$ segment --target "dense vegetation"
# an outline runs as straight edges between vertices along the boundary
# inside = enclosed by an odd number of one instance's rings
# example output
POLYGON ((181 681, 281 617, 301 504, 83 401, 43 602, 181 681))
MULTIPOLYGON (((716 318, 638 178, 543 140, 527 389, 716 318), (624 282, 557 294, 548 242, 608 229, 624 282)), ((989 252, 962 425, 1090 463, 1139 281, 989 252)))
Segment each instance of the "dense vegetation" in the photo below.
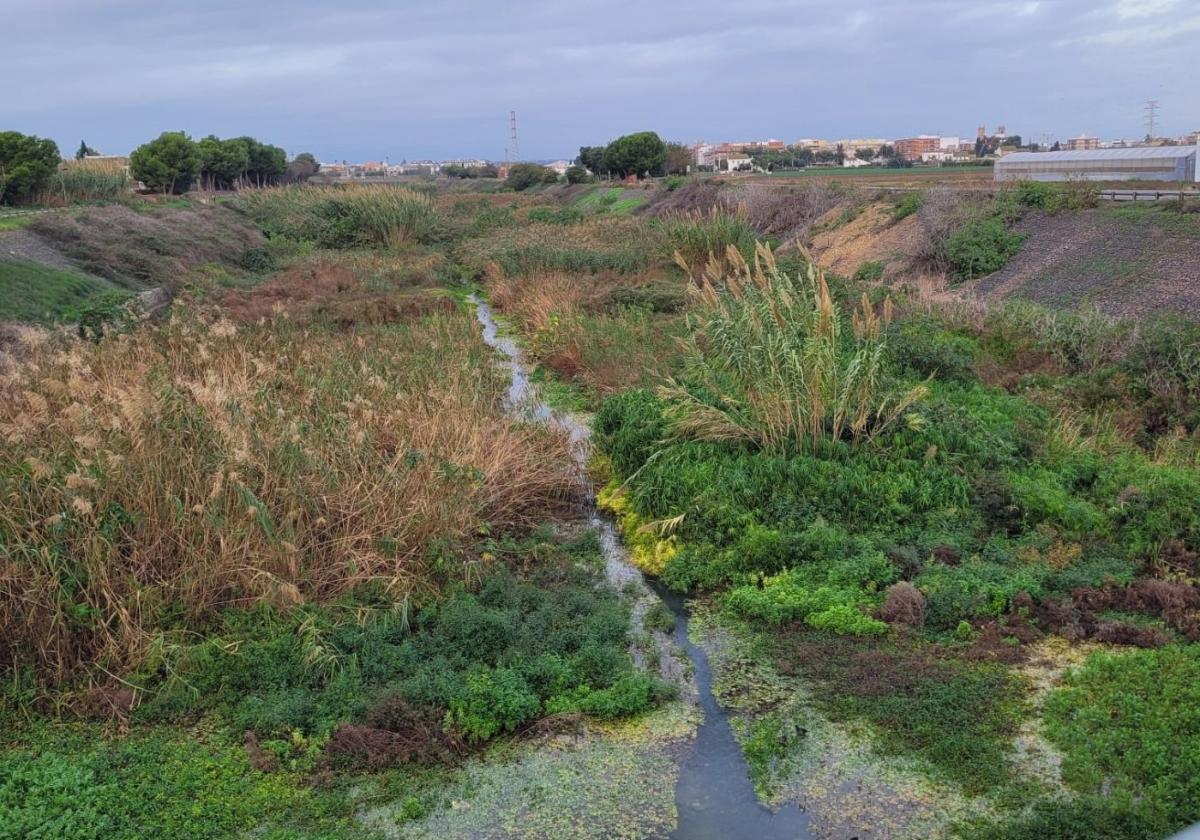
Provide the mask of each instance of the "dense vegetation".
MULTIPOLYGON (((566 436, 506 413, 507 384, 459 301, 466 288, 485 295, 520 341, 546 397, 568 409, 595 409, 592 472, 638 566, 703 604, 733 649, 730 698, 764 678, 775 692, 734 721, 759 791, 781 790, 812 744, 810 721, 827 720, 868 740, 873 761, 896 760, 970 805, 945 832, 976 838, 1159 838, 1199 817, 1196 644, 1200 639, 1200 326, 1168 317, 1136 323, 1012 302, 987 308, 879 288, 885 264, 864 261, 854 281, 827 275, 803 248, 771 246, 857 219, 866 202, 823 186, 787 193, 690 181, 649 189, 588 185, 468 195, 391 187, 291 187, 245 192, 225 203, 101 208, 39 218, 29 228, 122 287, 166 283, 181 296, 167 320, 110 322, 87 339, 19 331, 0 383, 0 724, 0 836, 363 837, 363 813, 387 801, 401 822, 466 807, 444 793, 490 751, 570 724, 646 715, 672 692, 633 661, 630 600, 605 586, 593 535, 567 526, 579 488, 566 436), (1034 777, 1015 742, 1035 734, 1062 757, 1061 773, 1034 777), (1063 665, 1048 642, 1092 645, 1063 665)), ((908 225, 926 238, 915 264, 968 278, 1020 244, 1011 224, 1023 213, 1071 213, 1090 204, 1082 190, 1021 186, 984 202, 930 192, 883 207, 884 225, 908 225)), ((53 301, 22 293, 21 320, 71 318, 77 287, 55 275, 53 301)), ((642 618, 645 629, 670 630, 673 618, 660 609, 642 618)), ((238 144, 206 138, 215 168, 238 144)))

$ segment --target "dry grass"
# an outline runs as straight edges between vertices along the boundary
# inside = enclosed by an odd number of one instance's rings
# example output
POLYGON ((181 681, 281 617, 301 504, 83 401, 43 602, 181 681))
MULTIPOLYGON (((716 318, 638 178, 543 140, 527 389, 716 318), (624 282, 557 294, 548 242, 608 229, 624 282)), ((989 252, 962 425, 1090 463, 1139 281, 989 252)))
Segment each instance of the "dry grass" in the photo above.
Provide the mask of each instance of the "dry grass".
POLYGON ((674 370, 681 353, 676 337, 683 331, 683 315, 672 313, 666 315, 635 307, 613 311, 613 299, 623 293, 669 285, 643 276, 604 272, 590 276, 575 276, 558 272, 544 272, 515 277, 506 275, 498 265, 490 264, 485 272, 485 282, 490 302, 519 328, 533 357, 564 380, 580 384, 593 402, 624 389, 657 385, 674 370))
POLYGON ((437 576, 466 574, 473 565, 471 546, 486 523, 493 532, 528 527, 566 500, 574 489, 566 440, 546 430, 519 425, 502 414, 503 382, 465 313, 409 325, 334 332, 278 320, 267 326, 236 327, 231 321, 182 317, 95 345, 42 343, 19 365, 0 374, 0 660, 2 667, 30 668, 43 683, 128 672, 154 648, 205 630, 214 610, 266 601, 284 605, 333 597, 362 584, 375 583, 399 600, 430 587, 437 576))
POLYGON ((50 213, 37 216, 29 225, 30 230, 75 261, 86 271, 130 287, 161 286, 176 289, 183 285, 190 271, 210 263, 237 269, 246 250, 261 248, 265 242, 261 231, 227 207, 196 204, 185 208, 165 207, 139 213, 123 204, 92 208, 75 213, 50 213))
POLYGON ((324 254, 318 258, 291 267, 252 290, 227 291, 220 304, 232 320, 243 324, 284 317, 296 322, 325 320, 345 329, 357 324, 386 324, 436 312, 452 312, 456 307, 452 299, 442 291, 422 288, 426 281, 423 260, 415 272, 394 264, 393 260, 371 260, 367 254, 360 260, 335 259, 324 254), (394 291, 406 287, 406 291, 398 294, 394 291))

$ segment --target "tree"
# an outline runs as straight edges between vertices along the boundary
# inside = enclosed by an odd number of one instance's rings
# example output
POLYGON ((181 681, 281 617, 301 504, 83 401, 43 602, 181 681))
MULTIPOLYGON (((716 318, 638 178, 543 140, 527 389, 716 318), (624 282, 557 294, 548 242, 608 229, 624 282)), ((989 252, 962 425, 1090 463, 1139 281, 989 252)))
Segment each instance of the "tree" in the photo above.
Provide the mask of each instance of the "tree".
POLYGON ((681 143, 675 142, 668 142, 666 146, 664 169, 666 175, 682 175, 687 174, 690 168, 694 163, 694 156, 691 148, 681 143))
POLYGON ((205 189, 234 189, 250 165, 250 148, 242 138, 222 140, 213 135, 209 135, 196 143, 200 157, 201 165, 200 180, 205 189))
POLYGON ((876 150, 870 147, 863 148, 859 148, 854 155, 859 159, 865 161, 871 161, 876 155, 876 150))
POLYGON ((1060 142, 1056 140, 1051 146, 1050 151, 1061 151, 1061 146, 1060 142))
POLYGON ((32 201, 44 190, 51 176, 62 161, 55 141, 13 131, 0 132, 0 204, 13 205, 32 201))
POLYGON ((266 186, 278 183, 287 170, 287 154, 281 147, 265 144, 251 137, 236 138, 245 142, 249 151, 249 164, 243 176, 245 180, 257 186, 266 186))
POLYGON ((597 176, 603 176, 609 174, 604 164, 605 146, 583 146, 575 160, 576 164, 589 170, 597 176))
POLYGON ((182 194, 188 190, 201 172, 201 156, 196 143, 183 131, 162 133, 159 137, 137 148, 130 156, 130 170, 133 177, 142 182, 150 189, 163 193, 182 194))
POLYGON ((594 178, 583 166, 577 165, 573 165, 567 169, 565 174, 568 183, 573 184, 588 183, 594 178))
POLYGON ((98 154, 96 150, 86 144, 86 142, 81 140, 80 146, 75 155, 75 160, 81 160, 88 156, 94 156, 98 154))
POLYGON ((607 146, 604 153, 604 166, 613 173, 623 177, 633 175, 639 178, 662 169, 666 160, 666 146, 656 132, 644 131, 619 137, 607 146))
POLYGON ((839 167, 844 166, 846 161, 846 155, 844 145, 840 143, 836 147, 836 162, 839 167))
POLYGON ((318 173, 321 165, 311 153, 305 152, 297 155, 287 166, 284 178, 288 183, 303 183, 318 173))
POLYGON ((558 177, 557 173, 547 167, 530 163, 519 163, 510 167, 507 179, 506 185, 517 191, 522 191, 532 186, 543 184, 557 183, 558 177))

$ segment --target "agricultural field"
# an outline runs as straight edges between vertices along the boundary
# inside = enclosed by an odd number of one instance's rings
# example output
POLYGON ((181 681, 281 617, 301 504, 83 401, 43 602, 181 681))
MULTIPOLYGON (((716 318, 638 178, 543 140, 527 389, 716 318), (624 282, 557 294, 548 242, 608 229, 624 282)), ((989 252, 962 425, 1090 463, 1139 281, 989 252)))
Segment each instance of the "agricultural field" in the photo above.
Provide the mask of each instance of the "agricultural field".
MULTIPOLYGON (((246 191, 224 200, 100 206, 37 217, 20 228, 65 263, 1 262, 0 369, 0 837, 657 837, 709 830, 810 838, 1164 838, 1200 818, 1200 331, 1181 292, 1134 322, 1086 305, 1091 299, 989 294, 1039 248, 1040 224, 1094 218, 1187 240, 1195 215, 1176 210, 1096 209, 1085 192, 1027 185, 986 195, 934 186, 911 196, 884 196, 835 180, 681 179, 646 189, 592 185, 537 187, 518 194, 442 185, 302 186, 246 191), (165 287, 175 302, 154 318, 113 302, 82 317, 77 299, 165 287)), ((1157 268, 1141 256, 1087 252, 1095 273, 1129 282, 1157 268)))

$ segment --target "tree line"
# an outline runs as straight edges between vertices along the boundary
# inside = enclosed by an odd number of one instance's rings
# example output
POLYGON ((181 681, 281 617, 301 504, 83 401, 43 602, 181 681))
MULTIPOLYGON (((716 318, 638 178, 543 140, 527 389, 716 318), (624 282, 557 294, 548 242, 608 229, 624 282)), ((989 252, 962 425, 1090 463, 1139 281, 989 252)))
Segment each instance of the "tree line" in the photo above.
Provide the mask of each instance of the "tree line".
POLYGON ((196 142, 184 132, 166 132, 134 150, 130 157, 130 174, 155 192, 179 194, 198 184, 203 189, 224 190, 247 186, 259 187, 302 182, 319 172, 319 164, 311 153, 301 153, 289 162, 284 149, 247 136, 223 139, 211 134, 196 142))
MULTIPOLYGON (((223 139, 211 134, 196 142, 183 131, 164 133, 134 150, 129 159, 130 175, 151 190, 163 193, 180 194, 198 186, 204 189, 233 189, 244 186, 268 186, 283 183, 300 183, 318 173, 319 164, 311 153, 302 153, 289 160, 284 149, 247 136, 223 139)), ((54 140, 14 131, 1 131, 0 136, 0 205, 32 204, 42 193, 64 160, 54 140)), ((98 153, 82 140, 74 158, 80 161, 98 153)))

